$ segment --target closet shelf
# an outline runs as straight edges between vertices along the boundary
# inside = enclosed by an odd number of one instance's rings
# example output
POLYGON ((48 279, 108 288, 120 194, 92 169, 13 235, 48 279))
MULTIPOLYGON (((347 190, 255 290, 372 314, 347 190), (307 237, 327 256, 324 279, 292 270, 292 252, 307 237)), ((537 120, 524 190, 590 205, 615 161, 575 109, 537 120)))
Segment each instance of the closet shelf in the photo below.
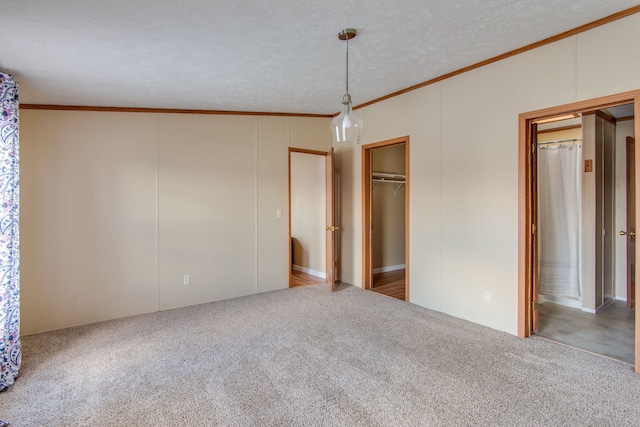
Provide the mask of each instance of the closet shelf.
POLYGON ((406 183, 406 175, 400 174, 385 173, 377 172, 373 172, 372 175, 373 180, 379 182, 406 183))

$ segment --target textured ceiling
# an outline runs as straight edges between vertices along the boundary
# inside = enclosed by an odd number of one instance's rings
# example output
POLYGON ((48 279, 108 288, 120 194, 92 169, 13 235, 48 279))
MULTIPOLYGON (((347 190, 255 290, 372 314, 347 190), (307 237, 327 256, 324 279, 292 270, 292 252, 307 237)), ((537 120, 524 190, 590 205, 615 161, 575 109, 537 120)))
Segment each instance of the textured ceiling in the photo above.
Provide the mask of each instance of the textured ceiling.
POLYGON ((357 105, 563 32, 636 5, 639 0, 339 0, 234 0, 100 0, 0 0, 0 70, 14 74, 20 84, 21 103, 49 104, 331 114, 338 111, 344 90, 345 43, 337 39, 338 31, 351 26, 359 31, 358 37, 350 42, 350 91, 357 105))

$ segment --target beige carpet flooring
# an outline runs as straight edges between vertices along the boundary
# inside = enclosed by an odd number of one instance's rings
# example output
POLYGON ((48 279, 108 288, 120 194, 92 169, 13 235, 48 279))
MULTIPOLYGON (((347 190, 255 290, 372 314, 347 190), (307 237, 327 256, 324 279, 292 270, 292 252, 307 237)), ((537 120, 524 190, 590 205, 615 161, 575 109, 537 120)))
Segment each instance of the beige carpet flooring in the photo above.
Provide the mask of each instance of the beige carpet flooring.
POLYGON ((286 426, 317 425, 334 426, 440 426, 597 425, 638 426, 640 418, 640 375, 633 374, 631 365, 536 338, 522 339, 371 292, 347 286, 332 294, 326 285, 313 285, 23 337, 23 364, 19 380, 7 391, 0 394, 0 418, 17 426, 286 426))

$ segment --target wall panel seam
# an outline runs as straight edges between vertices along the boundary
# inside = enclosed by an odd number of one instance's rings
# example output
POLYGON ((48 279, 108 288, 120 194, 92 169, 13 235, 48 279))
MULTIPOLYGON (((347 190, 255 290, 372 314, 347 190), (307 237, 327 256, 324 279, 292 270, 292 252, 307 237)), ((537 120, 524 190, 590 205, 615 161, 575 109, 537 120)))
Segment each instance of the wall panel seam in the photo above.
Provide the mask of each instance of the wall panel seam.
POLYGON ((255 262, 254 276, 255 284, 255 293, 259 293, 259 168, 258 164, 259 152, 258 154, 259 146, 259 134, 258 136, 259 128, 258 119, 257 115, 254 119, 254 174, 255 208, 254 212, 255 218, 254 226, 255 238, 255 246, 254 250, 255 262))
POLYGON ((157 300, 156 311, 160 310, 161 297, 160 292, 160 114, 156 112, 156 128, 157 132, 156 139, 156 213, 156 278, 157 300))

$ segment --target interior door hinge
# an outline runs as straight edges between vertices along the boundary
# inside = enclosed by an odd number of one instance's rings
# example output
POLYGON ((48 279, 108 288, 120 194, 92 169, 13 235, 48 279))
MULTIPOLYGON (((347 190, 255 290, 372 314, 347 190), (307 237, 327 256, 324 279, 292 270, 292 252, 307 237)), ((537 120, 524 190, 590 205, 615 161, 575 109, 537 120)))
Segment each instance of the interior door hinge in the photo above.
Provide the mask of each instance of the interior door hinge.
POLYGON ((538 303, 536 301, 532 301, 531 304, 531 310, 532 312, 537 310, 538 306, 538 303))
POLYGON ((535 234, 537 229, 536 225, 534 224, 532 224, 531 231, 532 234, 535 234))
POLYGON ((534 154, 536 153, 536 144, 534 143, 532 143, 531 148, 531 153, 534 154))

